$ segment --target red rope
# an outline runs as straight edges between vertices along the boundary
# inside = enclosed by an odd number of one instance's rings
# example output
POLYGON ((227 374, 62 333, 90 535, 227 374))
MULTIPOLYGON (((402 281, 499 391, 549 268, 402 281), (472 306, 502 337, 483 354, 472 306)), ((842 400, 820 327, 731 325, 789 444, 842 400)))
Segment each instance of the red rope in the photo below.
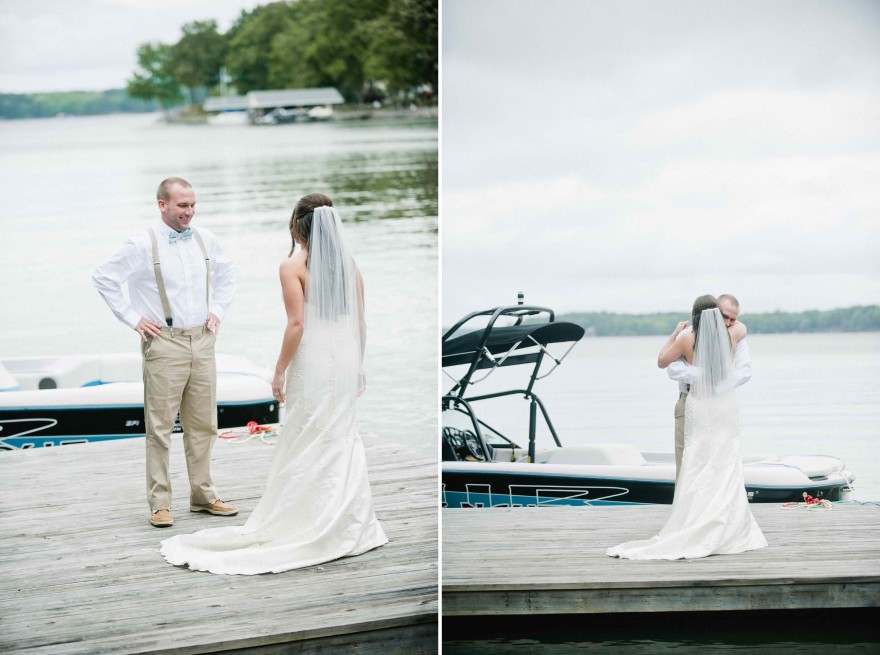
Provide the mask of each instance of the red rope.
MULTIPOLYGON (((803 505, 809 507, 823 504, 823 500, 818 498, 814 498, 805 492, 803 494, 804 501, 803 505)), ((802 505, 802 503, 796 502, 783 503, 783 507, 792 507, 802 505)))
MULTIPOLYGON (((245 427, 247 428, 250 435, 254 435, 266 432, 271 432, 274 428, 268 426, 260 425, 255 421, 252 420, 247 423, 245 427)), ((218 434, 218 438, 229 439, 243 436, 239 433, 228 431, 223 433, 218 434)))

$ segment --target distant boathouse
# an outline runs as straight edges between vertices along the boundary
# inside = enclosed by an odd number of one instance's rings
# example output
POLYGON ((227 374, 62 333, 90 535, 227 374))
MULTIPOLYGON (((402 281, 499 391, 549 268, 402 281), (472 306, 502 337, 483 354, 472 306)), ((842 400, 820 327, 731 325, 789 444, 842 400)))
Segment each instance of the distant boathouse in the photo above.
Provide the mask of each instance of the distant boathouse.
POLYGON ((245 95, 210 97, 204 102, 203 109, 207 114, 245 114, 252 124, 269 124, 328 119, 332 114, 334 105, 343 104, 344 99, 337 89, 330 87, 314 88, 252 91, 245 95))

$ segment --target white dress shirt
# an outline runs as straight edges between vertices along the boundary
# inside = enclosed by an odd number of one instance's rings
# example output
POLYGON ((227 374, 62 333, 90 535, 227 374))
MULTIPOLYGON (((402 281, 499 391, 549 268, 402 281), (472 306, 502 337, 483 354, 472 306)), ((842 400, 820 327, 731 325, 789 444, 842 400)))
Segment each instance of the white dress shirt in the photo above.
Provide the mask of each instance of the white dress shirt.
MULTIPOLYGON (((735 387, 740 386, 748 381, 752 375, 751 363, 747 338, 743 338, 736 345, 734 368, 735 387)), ((687 385, 691 384, 699 368, 688 363, 684 356, 669 365, 666 370, 669 378, 678 382, 680 392, 687 393, 688 389, 687 385)), ((687 332, 693 332, 692 326, 689 326, 680 332, 676 340, 687 332)))
MULTIPOLYGON (((160 266, 171 312, 174 327, 184 329, 201 326, 206 322, 209 310, 222 322, 234 296, 235 279, 232 261, 223 250, 212 233, 202 228, 195 228, 203 239, 211 268, 211 290, 210 309, 206 304, 206 267, 204 257, 194 237, 170 243, 169 236, 174 230, 161 221, 152 227, 157 237, 160 266)), ((142 317, 154 320, 164 326, 166 323, 155 277, 150 235, 144 230, 125 241, 123 247, 97 268, 93 275, 93 283, 116 317, 133 329, 142 317), (124 283, 128 284, 128 299, 121 289, 124 283)))

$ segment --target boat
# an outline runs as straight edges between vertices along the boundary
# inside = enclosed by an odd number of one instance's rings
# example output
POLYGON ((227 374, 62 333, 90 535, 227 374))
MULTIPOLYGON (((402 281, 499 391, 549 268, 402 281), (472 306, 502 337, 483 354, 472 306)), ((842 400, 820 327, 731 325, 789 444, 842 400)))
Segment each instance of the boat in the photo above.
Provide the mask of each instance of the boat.
POLYGON ((321 106, 316 106, 309 109, 302 107, 288 109, 280 106, 255 120, 258 124, 282 124, 306 122, 326 121, 331 119, 333 114, 332 108, 321 106))
MULTIPOLYGON (((141 355, 133 354, 88 355, 0 359, 0 451, 145 437, 141 355)), ((278 423, 279 409, 265 372, 243 357, 218 352, 216 357, 218 429, 244 426, 253 420, 259 424, 278 423)), ((182 432, 178 421, 174 432, 182 432)))
MULTIPOLYGON (((451 508, 531 507, 578 505, 672 504, 674 492, 675 464, 673 452, 643 452, 627 442, 563 446, 545 405, 535 391, 536 383, 559 367, 585 332, 578 324, 556 320, 551 308, 520 304, 469 313, 444 333, 442 340, 442 368, 455 384, 441 398, 442 507, 451 508), (528 425, 506 434, 484 414, 485 401, 510 396, 528 402, 528 425), (518 367, 526 373, 522 386, 477 395, 473 387, 503 367, 518 367), (548 447, 537 447, 536 438, 540 419, 554 443, 548 447)), ((788 455, 744 454, 743 459, 745 490, 750 503, 804 502, 806 497, 834 502, 851 499, 854 476, 839 458, 821 455, 788 455)))

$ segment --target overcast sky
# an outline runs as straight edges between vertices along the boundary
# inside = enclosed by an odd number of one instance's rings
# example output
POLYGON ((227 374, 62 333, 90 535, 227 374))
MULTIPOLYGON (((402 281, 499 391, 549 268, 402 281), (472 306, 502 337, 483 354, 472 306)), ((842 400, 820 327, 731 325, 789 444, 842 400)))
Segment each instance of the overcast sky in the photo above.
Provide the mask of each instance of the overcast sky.
POLYGON ((527 302, 569 310, 632 312, 687 311, 698 294, 731 292, 740 298, 743 312, 792 311, 880 303, 880 3, 873 0, 599 1, 565 0, 443 0, 442 36, 442 211, 443 322, 446 326, 470 311, 514 302, 518 291, 525 292, 527 302))
POLYGON ((243 10, 266 4, 265 0, 0 0, 0 93, 16 93, 123 88, 137 66, 136 51, 141 43, 159 41, 170 44, 180 39, 183 24, 197 20, 217 20, 220 32, 226 31, 243 10))

